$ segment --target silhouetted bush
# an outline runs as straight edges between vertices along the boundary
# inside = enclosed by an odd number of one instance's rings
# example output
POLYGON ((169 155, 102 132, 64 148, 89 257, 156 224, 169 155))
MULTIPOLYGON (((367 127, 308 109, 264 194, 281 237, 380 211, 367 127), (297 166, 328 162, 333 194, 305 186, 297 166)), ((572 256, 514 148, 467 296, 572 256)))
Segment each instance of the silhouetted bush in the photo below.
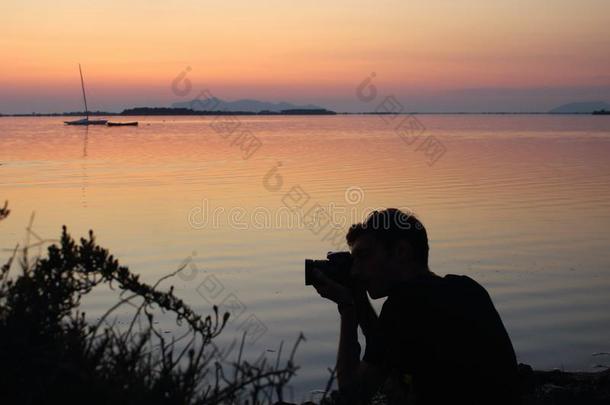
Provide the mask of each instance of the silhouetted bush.
MULTIPOLYGON (((60 243, 49 246, 45 258, 29 259, 27 246, 14 252, 11 258, 0 270, 0 403, 39 404, 45 403, 62 404, 208 404, 231 403, 271 403, 276 399, 281 400, 285 386, 296 370, 293 361, 294 352, 302 337, 297 340, 290 356, 280 368, 280 362, 251 364, 241 358, 228 366, 221 364, 209 349, 212 340, 220 334, 229 317, 228 313, 220 315, 215 305, 211 315, 202 318, 173 294, 173 287, 164 293, 157 289, 162 279, 154 285, 143 283, 104 249, 96 244, 93 233, 76 243, 63 227, 60 243), (90 323, 79 307, 82 298, 100 284, 119 289, 121 298, 95 323, 90 323), (159 310, 174 316, 178 327, 186 332, 179 337, 165 335, 155 326, 154 314, 159 310), (137 302, 135 313, 130 323, 120 328, 108 321, 112 313, 123 304, 137 302), (9 275, 12 267, 19 267, 20 273, 14 276, 9 275)), ((10 214, 6 205, 0 211, 0 220, 10 214)))

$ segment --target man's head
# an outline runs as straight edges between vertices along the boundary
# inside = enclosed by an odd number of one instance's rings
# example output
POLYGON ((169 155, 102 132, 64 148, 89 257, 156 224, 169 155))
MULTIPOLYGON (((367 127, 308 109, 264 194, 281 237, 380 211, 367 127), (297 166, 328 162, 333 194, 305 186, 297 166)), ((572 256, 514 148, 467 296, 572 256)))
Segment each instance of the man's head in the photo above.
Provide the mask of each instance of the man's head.
POLYGON ((419 220, 414 216, 394 208, 390 208, 385 210, 372 212, 363 223, 352 225, 346 236, 347 242, 351 248, 353 257, 352 276, 362 282, 372 298, 380 298, 388 295, 391 286, 400 281, 406 280, 420 273, 428 272, 428 242, 426 230, 419 220))

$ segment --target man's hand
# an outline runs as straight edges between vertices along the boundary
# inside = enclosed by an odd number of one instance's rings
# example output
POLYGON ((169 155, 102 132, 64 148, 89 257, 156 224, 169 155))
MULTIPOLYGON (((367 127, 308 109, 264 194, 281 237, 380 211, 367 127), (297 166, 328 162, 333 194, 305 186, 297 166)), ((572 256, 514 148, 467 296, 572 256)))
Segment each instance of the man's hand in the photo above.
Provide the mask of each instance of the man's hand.
POLYGON ((338 304, 354 304, 354 299, 350 289, 334 281, 326 276, 319 269, 315 268, 313 271, 314 280, 313 285, 319 295, 332 301, 338 304))
POLYGON ((337 359, 337 379, 340 392, 347 398, 348 403, 359 404, 367 403, 370 396, 374 393, 385 378, 383 374, 374 367, 360 361, 361 350, 358 341, 357 329, 360 321, 363 331, 373 328, 373 324, 377 321, 377 316, 368 299, 366 290, 361 283, 355 281, 351 287, 347 287, 336 282, 329 278, 320 269, 314 269, 312 273, 314 287, 321 296, 339 304, 339 311, 341 315, 341 323, 339 345, 337 359), (341 310, 341 305, 346 305, 347 312, 341 310))

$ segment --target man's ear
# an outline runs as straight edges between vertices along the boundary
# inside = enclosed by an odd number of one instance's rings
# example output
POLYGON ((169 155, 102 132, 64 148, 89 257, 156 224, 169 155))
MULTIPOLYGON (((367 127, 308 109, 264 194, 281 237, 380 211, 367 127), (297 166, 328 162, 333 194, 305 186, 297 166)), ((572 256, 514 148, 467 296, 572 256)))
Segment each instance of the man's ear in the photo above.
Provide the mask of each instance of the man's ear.
POLYGON ((394 257, 400 260, 405 261, 411 261, 413 257, 413 249, 411 245, 406 239, 401 239, 394 243, 393 253, 394 257))

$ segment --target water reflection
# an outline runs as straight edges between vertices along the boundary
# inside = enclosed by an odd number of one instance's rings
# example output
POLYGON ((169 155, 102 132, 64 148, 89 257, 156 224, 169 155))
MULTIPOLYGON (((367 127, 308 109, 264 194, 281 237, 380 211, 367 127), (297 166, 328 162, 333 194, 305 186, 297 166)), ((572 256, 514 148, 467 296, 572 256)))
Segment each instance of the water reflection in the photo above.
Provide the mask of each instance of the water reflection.
POLYGON ((82 159, 81 167, 82 175, 82 184, 81 188, 82 202, 82 207, 87 209, 87 190, 88 186, 87 165, 87 157, 88 135, 88 130, 89 132, 88 126, 84 126, 83 144, 82 159))
MULTIPOLYGON (((242 124, 264 142, 259 151, 246 162, 235 147, 212 131, 208 117, 152 117, 141 120, 141 127, 109 131, 104 127, 85 129, 62 126, 59 118, 2 118, 0 122, 1 200, 9 199, 13 213, 2 224, 0 246, 14 246, 34 210, 39 235, 57 236, 64 223, 74 235, 84 235, 93 228, 100 242, 145 280, 155 280, 178 267, 190 254, 199 271, 192 280, 177 280, 174 288, 203 314, 211 305, 198 293, 206 275, 215 274, 228 292, 232 292, 269 330, 252 348, 255 356, 283 340, 291 343, 302 330, 308 339, 296 356, 301 368, 297 381, 303 391, 322 388, 326 369, 335 362, 338 314, 303 283, 303 258, 321 257, 334 248, 329 240, 284 222, 270 227, 192 226, 188 215, 205 200, 213 207, 245 211, 248 225, 258 206, 277 214, 285 205, 282 198, 296 185, 308 194, 310 203, 354 209, 365 214, 367 208, 391 206, 409 208, 421 218, 430 233, 432 270, 438 273, 468 274, 483 284, 492 295, 511 335, 519 360, 548 368, 587 369, 600 362, 590 354, 608 350, 610 267, 610 121, 604 117, 494 116, 425 116, 426 130, 446 145, 445 156, 430 167, 423 156, 410 150, 378 117, 340 116, 332 117, 241 117, 242 124), (264 184, 265 176, 276 164, 284 182, 264 184), (356 205, 346 200, 346 189, 363 190, 356 205)), ((109 297, 97 297, 87 310, 92 316, 108 307, 109 297)), ((236 337, 227 335, 227 345, 236 337)))

